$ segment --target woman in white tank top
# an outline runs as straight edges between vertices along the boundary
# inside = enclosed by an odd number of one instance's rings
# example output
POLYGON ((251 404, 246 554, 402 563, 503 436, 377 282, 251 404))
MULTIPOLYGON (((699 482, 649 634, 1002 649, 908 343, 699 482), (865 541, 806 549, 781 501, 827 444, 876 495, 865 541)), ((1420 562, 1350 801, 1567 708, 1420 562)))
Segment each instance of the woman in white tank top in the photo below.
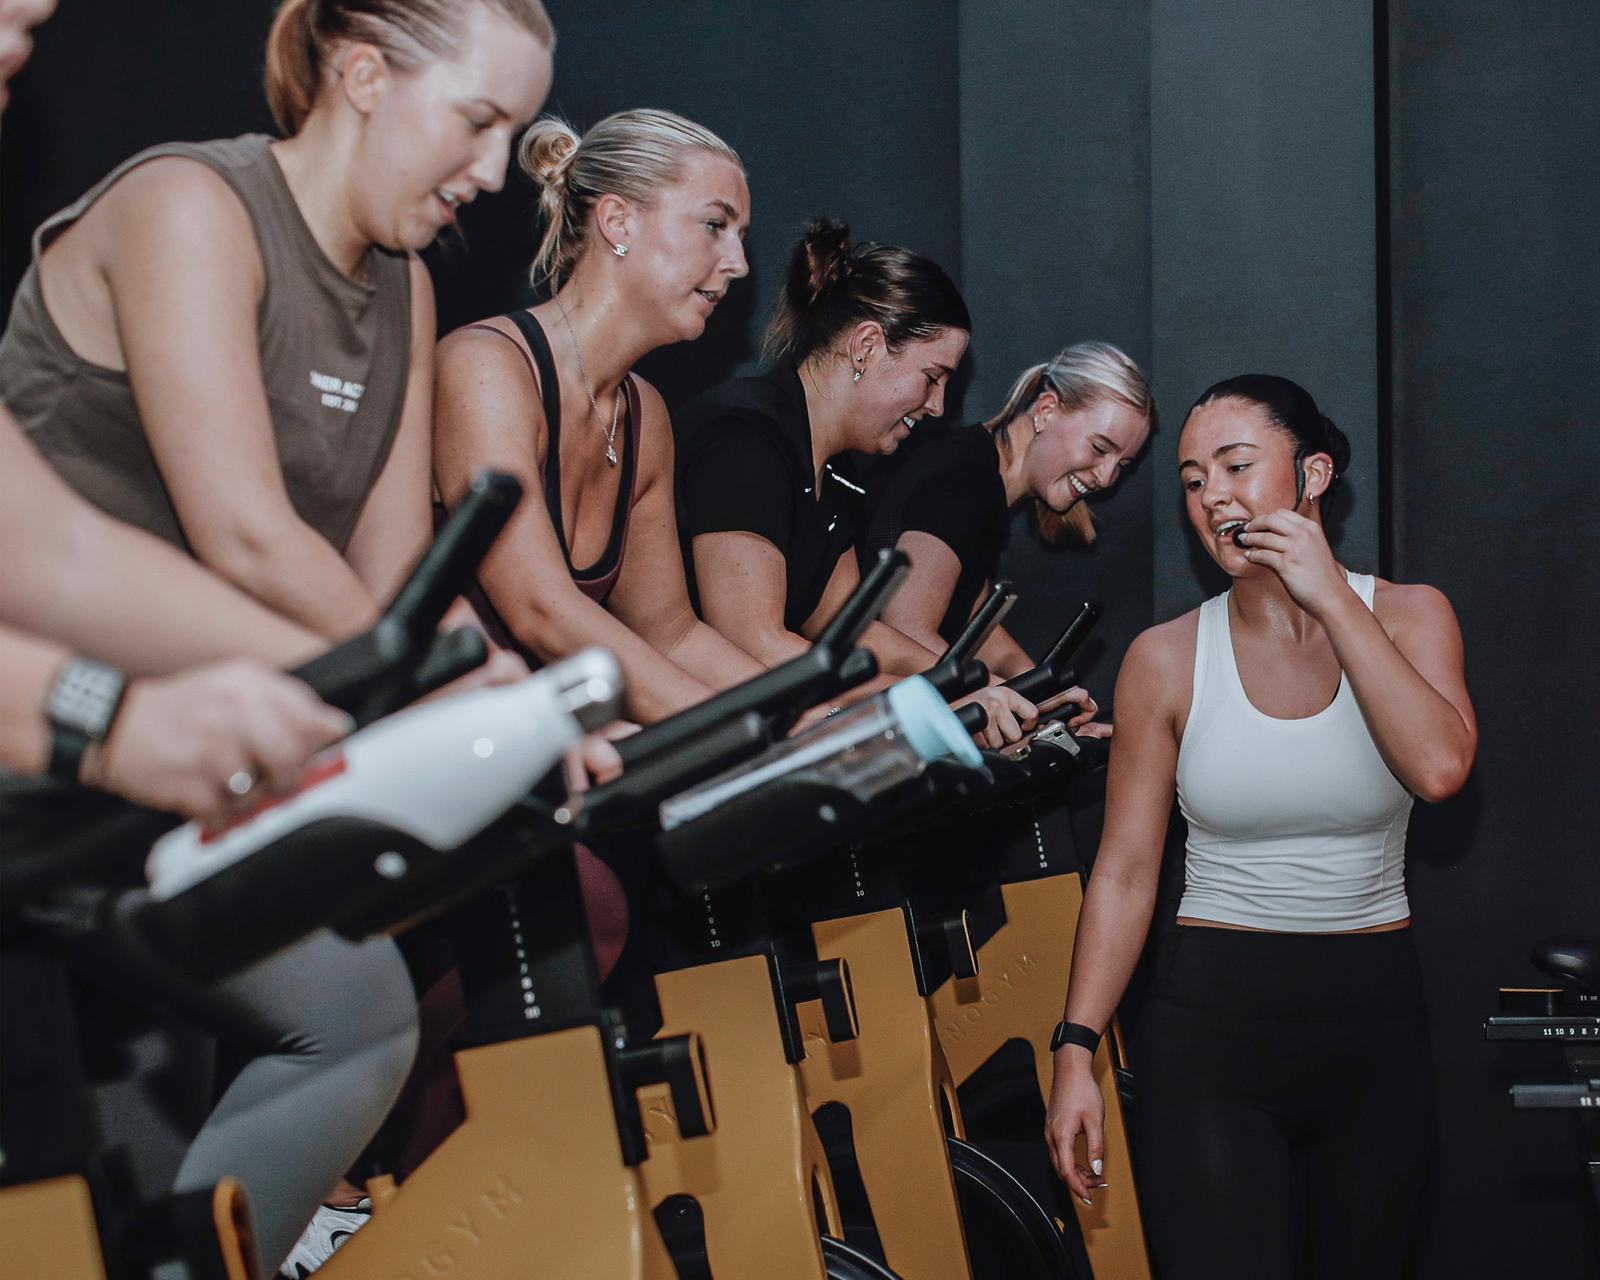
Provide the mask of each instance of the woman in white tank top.
POLYGON ((1413 797, 1441 801, 1464 785, 1476 750, 1476 721, 1464 682, 1461 632, 1441 593, 1349 573, 1334 560, 1320 514, 1349 457, 1348 441, 1294 382, 1248 374, 1216 385, 1198 399, 1179 437, 1179 472, 1190 522, 1208 553, 1233 579, 1231 591, 1138 637, 1121 667, 1105 827, 1080 920, 1046 1132, 1057 1170, 1082 1200, 1130 1171, 1103 1168, 1103 1101, 1092 1077, 1092 1047, 1115 1012, 1152 920, 1165 828, 1175 792, 1188 824, 1185 889, 1176 927, 1162 942, 1140 1040, 1138 1186, 1153 1254, 1163 1276, 1286 1276, 1309 1250, 1321 1275, 1398 1275, 1425 1175, 1431 1117, 1431 1064, 1403 879, 1404 834, 1413 797))

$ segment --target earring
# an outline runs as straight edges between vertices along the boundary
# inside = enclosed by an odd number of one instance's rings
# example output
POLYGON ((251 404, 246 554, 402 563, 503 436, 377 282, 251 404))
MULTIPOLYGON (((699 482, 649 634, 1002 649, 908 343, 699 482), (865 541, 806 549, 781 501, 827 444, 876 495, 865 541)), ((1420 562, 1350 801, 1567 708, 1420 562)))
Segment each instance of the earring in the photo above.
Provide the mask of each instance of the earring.
POLYGON ((862 371, 859 369, 853 371, 852 380, 853 383, 859 383, 862 377, 862 371))
POLYGON ((629 251, 625 244, 618 243, 612 245, 612 250, 615 255, 619 257, 626 257, 629 251))
POLYGON ((1035 417, 1032 419, 1035 437, 1039 435, 1043 432, 1038 418, 1035 417))

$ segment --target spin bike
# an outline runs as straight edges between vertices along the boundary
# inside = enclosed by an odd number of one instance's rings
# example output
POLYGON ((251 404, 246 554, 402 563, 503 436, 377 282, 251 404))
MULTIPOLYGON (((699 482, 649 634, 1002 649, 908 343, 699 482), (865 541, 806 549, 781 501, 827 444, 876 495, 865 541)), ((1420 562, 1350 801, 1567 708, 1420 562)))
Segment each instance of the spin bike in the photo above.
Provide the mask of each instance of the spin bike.
MULTIPOLYGON (((669 1110, 685 1150, 719 1127, 707 1066, 718 1059, 698 1027, 640 1039, 600 1001, 570 844, 634 824, 649 825, 661 799, 768 746, 773 731, 872 671, 854 658, 854 639, 875 613, 868 583, 811 653, 629 739, 625 776, 574 801, 528 795, 535 769, 514 780, 499 767, 517 716, 492 733, 482 728, 504 690, 450 700, 472 711, 448 716, 422 706, 375 727, 385 751, 346 744, 347 769, 206 845, 194 827, 176 833, 152 853, 153 901, 140 923, 176 950, 234 968, 322 924, 353 937, 404 926, 448 901, 472 898, 454 923, 472 1041, 455 1056, 467 1120, 402 1183, 381 1176, 367 1183, 374 1216, 322 1269, 331 1277, 452 1273, 465 1277, 519 1274, 677 1276, 688 1274, 677 1202, 651 1194, 650 1171, 659 1148, 647 1135, 662 1110, 669 1110), (244 903, 282 897, 311 858, 331 859, 340 894, 274 905, 247 938, 218 925, 244 903)), ((540 674, 556 704, 608 689, 600 673, 563 664, 540 674)), ((841 1245, 813 1274, 880 1276, 857 1268, 841 1245)), ((824 1249, 813 1224, 809 1244, 813 1256, 824 1249)))
POLYGON ((1500 988, 1498 1010, 1484 1022, 1488 1041, 1536 1041, 1559 1046, 1566 1060, 1571 1080, 1561 1083, 1515 1083, 1510 1087, 1511 1104, 1518 1109, 1564 1110, 1573 1112, 1582 1133, 1589 1184, 1600 1208, 1600 936, 1551 936, 1538 941, 1529 956, 1536 968, 1560 985, 1552 987, 1500 988))
MULTIPOLYGON (((16 788, 0 870, 6 929, 3 964, 33 980, 32 1025, 17 1028, 7 1045, 6 1156, 0 1170, 0 1228, 10 1265, 31 1276, 140 1278, 162 1263, 182 1260, 196 1280, 248 1280, 256 1272, 248 1209, 238 1181, 227 1179, 211 1192, 162 1197, 147 1204, 134 1193, 123 1153, 100 1151, 58 947, 101 926, 115 883, 125 883, 155 836, 178 825, 178 818, 77 789, 44 784, 16 788), (25 1135, 21 1150, 8 1141, 20 1129, 25 1135)), ((437 635, 438 624, 517 504, 521 487, 509 475, 481 474, 376 625, 295 672, 324 699, 366 724, 481 665, 487 650, 474 630, 437 635)), ((247 927, 254 904, 239 903, 228 924, 247 927)))

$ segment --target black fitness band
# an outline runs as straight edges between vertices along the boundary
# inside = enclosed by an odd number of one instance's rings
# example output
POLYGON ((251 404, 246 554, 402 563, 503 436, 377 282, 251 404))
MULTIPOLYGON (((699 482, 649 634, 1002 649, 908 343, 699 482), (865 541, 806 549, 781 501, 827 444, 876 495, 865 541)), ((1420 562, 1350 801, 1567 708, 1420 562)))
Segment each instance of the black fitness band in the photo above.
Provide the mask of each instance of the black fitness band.
POLYGON ((1063 1020, 1057 1025, 1051 1038, 1050 1047, 1052 1053, 1068 1044, 1076 1045, 1087 1049, 1092 1057, 1097 1051, 1101 1038, 1101 1034, 1082 1024, 1063 1020))

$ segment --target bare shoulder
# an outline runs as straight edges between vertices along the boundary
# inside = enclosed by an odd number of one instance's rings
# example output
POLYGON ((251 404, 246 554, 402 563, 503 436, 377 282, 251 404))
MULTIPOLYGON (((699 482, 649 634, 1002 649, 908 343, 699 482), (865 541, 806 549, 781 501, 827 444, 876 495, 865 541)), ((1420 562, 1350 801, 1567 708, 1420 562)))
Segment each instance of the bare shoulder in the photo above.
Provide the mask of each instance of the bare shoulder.
POLYGON ((664 421, 668 420, 668 412, 663 398, 653 384, 636 374, 630 375, 638 393, 642 417, 647 422, 657 419, 664 421))
POLYGON ((662 396, 652 384, 635 374, 631 378, 637 390, 640 413, 639 435, 640 466, 651 474, 664 470, 670 474, 674 452, 670 416, 662 396))
POLYGON ((514 324, 504 317, 495 317, 455 329, 440 340, 435 351, 436 376, 442 381, 449 380, 464 388, 474 388, 481 392, 523 392, 542 417, 536 379, 514 324))
POLYGON ((441 340, 434 354, 434 428, 436 456, 443 456, 465 441, 476 441, 469 451, 473 462, 483 464, 482 449, 491 448, 499 465, 516 456, 531 466, 542 465, 546 439, 545 418, 539 387, 513 324, 501 317, 454 330, 441 340))
POLYGON ((1459 633, 1459 625, 1455 612, 1449 600, 1442 591, 1428 584, 1405 584, 1376 579, 1372 610, 1392 637, 1403 631, 1442 630, 1448 633, 1459 633))
POLYGON ((164 227, 169 233, 241 236, 254 246, 254 234, 248 213, 240 196, 216 170, 196 159, 173 155, 161 156, 141 163, 117 180, 86 216, 85 222, 98 212, 127 234, 152 238, 164 227))
POLYGON ((1136 708, 1146 710, 1157 720, 1173 727, 1175 732, 1187 715, 1192 688, 1192 677, 1198 630, 1199 610, 1194 610, 1177 618, 1154 626, 1141 633, 1130 646, 1123 660, 1117 681, 1116 702, 1119 721, 1136 708))
POLYGON ((1181 676, 1185 684, 1192 672, 1197 642, 1199 613, 1197 608, 1169 621, 1152 626, 1141 633, 1130 646, 1121 668, 1124 679, 1131 673, 1136 678, 1154 680, 1166 684, 1181 676))

